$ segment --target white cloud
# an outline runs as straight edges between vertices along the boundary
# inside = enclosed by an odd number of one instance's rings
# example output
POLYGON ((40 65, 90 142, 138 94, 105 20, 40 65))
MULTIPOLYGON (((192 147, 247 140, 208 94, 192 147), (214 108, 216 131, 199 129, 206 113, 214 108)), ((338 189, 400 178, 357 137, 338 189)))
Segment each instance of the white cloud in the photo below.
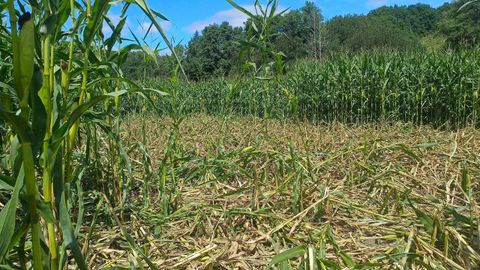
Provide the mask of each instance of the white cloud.
POLYGON ((367 5, 371 6, 375 8, 379 8, 378 7, 386 5, 388 2, 388 0, 367 0, 367 5))
MULTIPOLYGON (((122 19, 119 15, 112 13, 108 13, 107 16, 115 27, 119 24, 122 19)), ((104 35, 108 36, 112 34, 113 31, 112 30, 110 26, 105 22, 104 22, 102 27, 102 31, 104 35)), ((130 23, 128 19, 127 19, 124 26, 122 30, 122 35, 124 35, 128 33, 128 28, 130 25, 130 23)))
MULTIPOLYGON (((220 11, 216 13, 212 16, 204 20, 199 21, 195 22, 188 26, 183 29, 190 33, 194 33, 194 32, 203 30, 207 26, 214 24, 219 24, 223 22, 227 22, 231 25, 235 27, 239 27, 244 25, 248 18, 248 16, 234 8, 226 10, 220 11)), ((245 5, 241 7, 255 14, 255 7, 252 5, 245 5)), ((277 11, 282 11, 286 8, 279 6, 277 11)))
MULTIPOLYGON (((132 23, 128 18, 126 21, 121 33, 122 37, 130 36, 130 29, 136 34, 140 33, 145 35, 150 26, 150 21, 145 21, 141 23, 140 22, 136 23, 132 23)), ((114 14, 116 13, 108 12, 107 16, 115 27, 119 24, 122 19, 119 14, 114 14)), ((110 26, 105 22, 104 22, 102 27, 102 31, 105 36, 109 37, 113 32, 110 26)), ((164 31, 167 31, 171 29, 173 25, 170 21, 160 21, 160 24, 164 31)), ((158 34, 159 32, 154 25, 150 30, 149 34, 158 34)))
MULTIPOLYGON (((150 22, 143 22, 138 26, 137 30, 142 33, 145 34, 148 30, 150 28, 151 24, 150 22)), ((160 25, 164 31, 168 31, 169 30, 172 28, 172 22, 168 21, 162 21, 161 20, 160 25)), ((150 30, 149 33, 150 34, 155 34, 159 33, 156 27, 153 25, 150 30)))
POLYGON ((172 22, 170 21, 163 21, 161 22, 160 23, 160 24, 163 30, 166 31, 170 30, 172 26, 172 22))

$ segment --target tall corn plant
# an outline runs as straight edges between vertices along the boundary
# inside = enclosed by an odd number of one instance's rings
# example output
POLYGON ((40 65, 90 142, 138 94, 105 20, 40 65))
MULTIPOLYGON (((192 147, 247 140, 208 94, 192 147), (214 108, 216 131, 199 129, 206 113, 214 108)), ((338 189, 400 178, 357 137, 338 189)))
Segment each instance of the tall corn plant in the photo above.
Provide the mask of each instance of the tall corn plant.
POLYGON ((269 0, 265 6, 258 0, 255 1, 254 6, 255 12, 252 12, 231 0, 227 0, 233 7, 248 16, 247 26, 247 39, 239 41, 242 45, 241 56, 245 63, 245 69, 253 71, 254 76, 261 79, 269 79, 275 71, 281 73, 283 69, 283 59, 284 55, 282 52, 276 51, 272 44, 272 38, 276 35, 272 26, 276 18, 288 11, 288 9, 281 11, 278 10, 279 6, 279 0, 269 0))
MULTIPOLYGON (((118 112, 121 96, 132 92, 148 97, 147 91, 160 93, 155 90, 145 89, 123 77, 119 67, 130 50, 140 48, 135 45, 119 46, 127 9, 132 5, 137 5, 151 20, 169 47, 173 50, 157 19, 166 19, 163 15, 150 9, 144 0, 123 1, 122 20, 114 26, 107 16, 111 3, 107 0, 66 1, 58 0, 41 1, 31 0, 24 2, 0 1, 1 22, 0 27, 0 53, 2 57, 0 81, 0 132, 1 138, 0 169, 0 203, 3 207, 0 213, 0 265, 25 269, 64 269, 70 256, 74 258, 79 269, 87 269, 84 258, 85 252, 80 249, 77 238, 79 229, 75 229, 70 214, 72 204, 70 183, 78 177, 73 152, 81 150, 78 138, 82 138, 82 129, 97 126, 103 128, 118 142, 118 128, 112 127, 115 116, 118 112), (104 23, 112 28, 110 37, 106 37, 102 30, 104 23)), ((82 218, 78 217, 76 226, 80 229, 82 218)), ((148 264, 154 265, 145 257, 148 264)))
MULTIPOLYGON (((221 80, 187 84, 182 82, 177 86, 164 82, 152 82, 151 85, 163 88, 177 88, 178 99, 182 101, 184 111, 188 113, 227 114, 265 116, 283 119, 297 118, 314 122, 326 122, 339 121, 345 123, 358 123, 402 121, 420 125, 424 124, 448 128, 459 128, 471 125, 479 126, 479 80, 480 64, 478 60, 480 51, 476 49, 467 51, 422 53, 418 52, 409 52, 405 53, 381 51, 356 55, 338 55, 333 59, 321 62, 315 61, 302 61, 295 64, 286 75, 269 80, 261 80, 253 78, 236 81, 227 81, 221 80)), ((160 107, 168 114, 168 102, 161 100, 160 107)))
MULTIPOLYGON (((250 73, 252 77, 263 81, 263 87, 256 89, 249 89, 249 92, 253 92, 260 91, 260 95, 268 97, 275 96, 275 89, 283 89, 283 93, 288 100, 289 109, 291 109, 292 114, 297 115, 298 102, 297 97, 284 86, 280 84, 279 75, 283 74, 284 70, 284 53, 275 49, 271 40, 279 33, 275 33, 273 26, 276 19, 288 11, 288 9, 283 10, 279 10, 279 0, 270 0, 264 5, 258 0, 254 1, 254 12, 253 12, 231 0, 227 0, 232 6, 247 16, 248 20, 246 24, 247 32, 247 39, 239 41, 242 47, 240 55, 242 63, 244 61, 243 73, 247 74, 250 73), (266 81, 274 81, 274 86, 272 90, 270 84, 266 81)), ((234 85, 230 86, 227 104, 233 111, 233 97, 238 91, 240 81, 237 81, 234 85)), ((270 117, 269 113, 271 104, 264 102, 261 106, 262 117, 270 117)))

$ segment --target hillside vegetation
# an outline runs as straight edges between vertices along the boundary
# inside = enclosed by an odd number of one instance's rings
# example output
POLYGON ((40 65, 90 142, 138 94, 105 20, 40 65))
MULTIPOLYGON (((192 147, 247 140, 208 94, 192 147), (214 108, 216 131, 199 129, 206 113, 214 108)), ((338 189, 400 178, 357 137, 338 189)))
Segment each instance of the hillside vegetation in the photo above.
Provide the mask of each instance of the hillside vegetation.
MULTIPOLYGON (((315 3, 307 1, 303 7, 283 14, 272 19, 268 29, 269 36, 266 41, 273 50, 284 54, 284 59, 288 64, 305 58, 320 60, 334 58, 345 53, 359 53, 380 50, 411 51, 423 52, 467 49, 476 47, 480 38, 480 7, 477 3, 466 6, 459 13, 459 9, 469 0, 458 0, 434 8, 426 4, 418 4, 406 6, 391 6, 378 8, 365 15, 353 15, 337 16, 327 20, 323 18, 322 11, 315 3)), ((197 81, 233 76, 242 72, 245 52, 242 48, 243 43, 250 34, 251 19, 242 27, 233 27, 226 22, 207 26, 201 31, 196 33, 186 45, 178 44, 175 49, 181 59, 189 79, 197 81)), ((158 67, 152 59, 153 56, 139 51, 130 53, 123 67, 126 77, 139 80, 169 78, 177 62, 170 56, 157 56, 158 67)))

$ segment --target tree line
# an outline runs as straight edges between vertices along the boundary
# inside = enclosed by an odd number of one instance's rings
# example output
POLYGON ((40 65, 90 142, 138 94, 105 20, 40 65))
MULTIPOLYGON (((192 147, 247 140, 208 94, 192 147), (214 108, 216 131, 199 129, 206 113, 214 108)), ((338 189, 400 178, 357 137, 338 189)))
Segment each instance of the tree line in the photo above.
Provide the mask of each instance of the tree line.
MULTIPOLYGON (((386 6, 378 8, 364 15, 353 15, 337 16, 329 20, 325 20, 319 7, 312 2, 307 1, 303 7, 285 13, 277 17, 269 27, 270 36, 269 45, 276 51, 282 52, 287 63, 300 59, 321 59, 331 57, 339 53, 356 53, 375 50, 392 50, 399 51, 422 50, 456 50, 474 48, 480 38, 480 5, 471 5, 461 8, 468 0, 463 0, 446 3, 436 9, 424 3, 406 6, 386 6)), ((244 27, 233 27, 227 22, 207 26, 200 32, 196 32, 186 46, 177 45, 176 51, 182 61, 188 77, 192 80, 205 80, 210 78, 227 77, 237 73, 242 69, 241 56, 242 43, 248 35, 251 21, 247 21, 244 27)), ((156 55, 152 56, 140 51, 129 54, 123 68, 126 77, 139 80, 154 78, 170 77, 175 69, 176 61, 169 55, 162 56, 156 55)))

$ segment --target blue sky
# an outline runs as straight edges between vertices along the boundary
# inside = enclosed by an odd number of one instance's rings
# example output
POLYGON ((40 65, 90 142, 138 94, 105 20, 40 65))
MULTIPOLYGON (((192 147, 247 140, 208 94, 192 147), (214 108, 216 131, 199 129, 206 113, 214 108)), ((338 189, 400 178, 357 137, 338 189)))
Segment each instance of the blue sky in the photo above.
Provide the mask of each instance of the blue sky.
MULTIPOLYGON (((226 21, 235 26, 241 26, 247 17, 235 10, 224 0, 147 0, 148 4, 155 10, 165 15, 171 21, 161 23, 170 38, 171 38, 177 43, 187 44, 195 31, 200 31, 206 26, 213 23, 219 23, 226 21)), ((385 5, 408 5, 418 3, 425 3, 435 7, 439 6, 449 0, 313 0, 320 7, 325 18, 328 19, 338 15, 353 14, 364 14, 375 8, 385 5)), ((132 8, 128 14, 127 25, 138 37, 143 37, 148 26, 149 22, 138 8, 132 8)), ((305 5, 305 0, 280 0, 280 4, 282 8, 296 9, 305 5)), ((146 40, 151 45, 157 44, 161 39, 157 31, 151 31, 146 40)), ((118 21, 119 7, 114 5, 109 12, 109 16, 114 22, 118 21)), ((253 0, 236 0, 237 3, 249 9, 252 7, 253 0)), ((124 32, 128 38, 128 31, 124 32)))

